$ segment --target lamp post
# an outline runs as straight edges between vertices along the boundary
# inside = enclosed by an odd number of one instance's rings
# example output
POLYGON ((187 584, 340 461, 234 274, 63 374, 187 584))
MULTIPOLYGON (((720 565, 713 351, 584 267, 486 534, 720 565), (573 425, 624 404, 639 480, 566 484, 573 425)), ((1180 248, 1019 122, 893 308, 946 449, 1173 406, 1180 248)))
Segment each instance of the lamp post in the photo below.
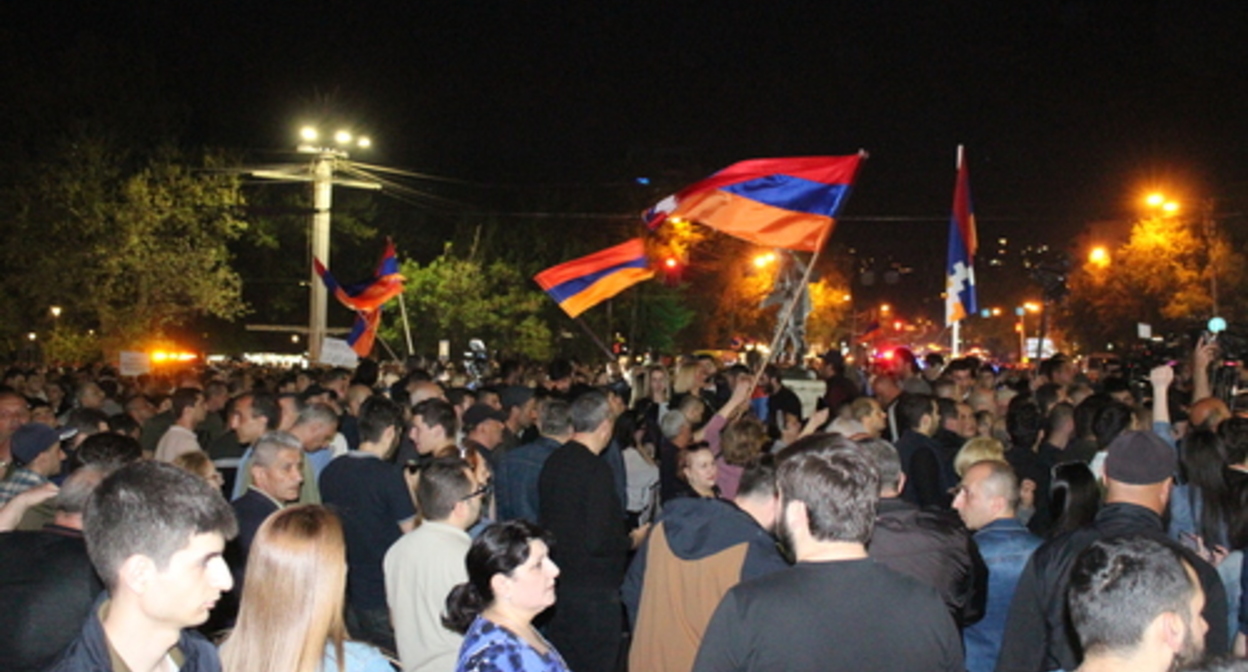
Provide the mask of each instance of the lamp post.
MULTIPOLYGON (((304 126, 299 135, 304 142, 297 147, 298 152, 313 154, 311 173, 313 197, 313 208, 311 226, 311 246, 313 258, 329 267, 332 190, 337 161, 348 159, 347 148, 354 146, 364 150, 372 146, 369 137, 354 137, 350 131, 340 130, 334 134, 335 147, 318 145, 320 133, 314 126, 304 126)), ((309 361, 315 363, 321 360, 326 329, 327 303, 328 292, 313 266, 310 272, 310 298, 308 340, 309 361)))

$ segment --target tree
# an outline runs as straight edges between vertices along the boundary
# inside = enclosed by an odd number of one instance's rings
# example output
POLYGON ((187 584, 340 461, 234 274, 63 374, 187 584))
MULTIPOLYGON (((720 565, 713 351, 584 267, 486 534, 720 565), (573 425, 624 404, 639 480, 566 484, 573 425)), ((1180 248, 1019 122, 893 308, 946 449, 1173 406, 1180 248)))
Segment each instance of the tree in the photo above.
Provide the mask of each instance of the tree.
POLYGON ((160 336, 163 330, 201 314, 233 319, 246 311, 240 297, 240 279, 231 266, 227 242, 237 237, 247 224, 236 215, 243 202, 236 177, 209 171, 225 166, 221 156, 208 155, 195 159, 167 146, 147 156, 135 156, 99 138, 70 137, 43 161, 32 166, 26 177, 3 192, 4 207, 12 213, 13 234, 1 253, 7 270, 2 283, 29 322, 53 305, 63 306, 62 329, 97 329, 106 350, 132 346, 137 340, 160 336))
MULTIPOLYGON (((401 272, 407 279, 404 294, 414 339, 419 343, 418 349, 425 352, 435 351, 439 340, 450 340, 453 352, 465 350, 470 339, 481 338, 489 348, 541 361, 550 359, 554 352, 552 332, 543 314, 550 305, 549 299, 512 265, 500 260, 485 262, 475 258, 457 258, 449 244, 442 255, 425 266, 409 260, 402 263, 401 272)), ((380 335, 389 342, 400 340, 402 327, 396 318, 397 311, 390 310, 380 335)))
POLYGON ((1233 250, 1225 237, 1216 234, 1205 236, 1190 222, 1180 218, 1157 217, 1142 220, 1134 225, 1128 243, 1109 253, 1108 263, 1088 262, 1070 277, 1071 292, 1063 315, 1066 328, 1084 349, 1099 350, 1109 343, 1126 344, 1136 339, 1136 323, 1149 323, 1157 334, 1173 332, 1211 314, 1210 276, 1215 272, 1224 296, 1232 296, 1243 284, 1244 256, 1233 250))

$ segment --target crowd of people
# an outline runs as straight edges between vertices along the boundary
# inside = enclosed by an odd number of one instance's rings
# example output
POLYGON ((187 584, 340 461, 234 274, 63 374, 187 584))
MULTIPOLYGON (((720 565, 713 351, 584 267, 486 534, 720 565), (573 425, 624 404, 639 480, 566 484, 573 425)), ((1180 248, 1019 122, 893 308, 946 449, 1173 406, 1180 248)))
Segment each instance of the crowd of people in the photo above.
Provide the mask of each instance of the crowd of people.
POLYGON ((468 379, 429 361, 296 371, 233 365, 123 378, 107 367, 9 369, 0 394, 0 670, 290 672, 873 670, 989 671, 1247 669, 1248 582, 1248 404, 1214 394, 1210 375, 1222 366, 1216 346, 1201 342, 1187 361, 1144 371, 1083 371, 1061 354, 1030 368, 1000 368, 973 358, 916 357, 902 348, 887 362, 856 362, 830 351, 804 367, 726 365, 706 354, 631 366, 501 362, 483 379, 468 379), (803 398, 791 380, 823 380, 819 399, 803 398))

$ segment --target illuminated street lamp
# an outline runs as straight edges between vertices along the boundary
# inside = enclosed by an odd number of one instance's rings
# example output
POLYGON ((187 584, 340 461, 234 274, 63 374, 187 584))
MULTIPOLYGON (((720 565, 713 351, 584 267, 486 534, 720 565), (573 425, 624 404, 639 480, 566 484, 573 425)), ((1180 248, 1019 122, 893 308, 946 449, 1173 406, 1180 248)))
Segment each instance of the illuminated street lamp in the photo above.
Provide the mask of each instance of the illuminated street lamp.
MULTIPOLYGON (((371 147, 371 140, 366 136, 357 136, 345 128, 337 131, 332 136, 337 146, 329 147, 317 144, 323 134, 315 126, 303 126, 298 133, 303 142, 296 148, 300 152, 314 155, 311 170, 311 180, 313 188, 313 206, 311 236, 312 257, 328 267, 330 247, 330 216, 332 201, 332 188, 334 184, 359 188, 380 189, 380 185, 376 183, 335 179, 334 172, 338 161, 348 159, 347 149, 366 149, 371 147)), ((309 360, 315 363, 320 361, 326 330, 327 302, 328 292, 316 271, 311 269, 308 341, 309 360)), ((263 177, 273 176, 255 173, 263 177)))
POLYGON ((1110 256, 1107 248, 1100 246, 1096 246, 1089 252, 1088 259, 1089 263, 1099 268, 1104 268, 1108 266, 1110 262, 1110 256))
POLYGON ((761 254, 754 257, 753 262, 757 268, 762 268, 772 263, 776 260, 776 255, 770 252, 769 253, 761 254))
POLYGON ((885 303, 880 306, 880 312, 885 314, 890 312, 891 308, 890 304, 885 303))

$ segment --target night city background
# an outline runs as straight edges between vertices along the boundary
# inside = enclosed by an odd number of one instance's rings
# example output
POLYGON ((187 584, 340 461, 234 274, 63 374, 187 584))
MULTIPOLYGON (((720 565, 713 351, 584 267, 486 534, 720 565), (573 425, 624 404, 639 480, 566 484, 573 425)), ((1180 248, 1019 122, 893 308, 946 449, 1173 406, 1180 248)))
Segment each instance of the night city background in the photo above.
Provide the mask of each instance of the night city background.
MULTIPOLYGON (((301 124, 351 127, 372 137, 373 147, 351 159, 403 172, 378 194, 336 189, 332 267, 345 277, 369 273, 386 235, 394 237, 403 258, 428 265, 447 249, 506 257, 526 277, 549 265, 643 234, 639 212, 679 187, 746 158, 870 152, 825 259, 854 300, 837 318, 847 336, 853 311, 869 321, 882 302, 907 319, 943 322, 944 259, 957 144, 966 147, 979 234, 980 306, 1016 307, 1041 295, 1021 266, 1025 253, 1067 252, 1078 267, 1094 242, 1123 243, 1154 189, 1211 216, 1236 251, 1248 234, 1248 4, 1230 1, 881 1, 873 2, 685 3, 291 2, 9 2, 0 7, 0 146, 7 160, 0 170, 0 216, 10 248, 3 273, 11 282, 32 257, 73 251, 73 242, 50 235, 36 244, 12 221, 38 222, 30 195, 36 166, 63 165, 82 129, 107 136, 108 147, 172 144, 187 152, 222 151, 238 166, 303 162, 294 151, 301 124)), ((242 323, 306 324, 306 188, 243 178, 244 219, 253 225, 229 245, 250 313, 231 322, 195 318, 185 335, 212 333, 211 348, 291 348, 288 336, 243 332, 242 323), (266 217, 274 247, 259 249, 250 238, 266 217)), ((58 298, 27 283, 0 302, 6 352, 16 352, 27 333, 51 329, 45 303, 64 304, 69 325, 73 298, 58 298)), ((695 322, 701 319, 699 273, 724 267, 724 246, 702 245, 682 260, 695 322)), ((596 332, 628 334, 626 300, 612 315, 589 319, 596 332)), ((677 341, 683 347, 728 347, 723 331, 677 341)), ((348 326, 349 313, 334 306, 331 325, 348 326)), ((1224 312, 1235 328, 1238 307, 1227 297, 1224 312)))

